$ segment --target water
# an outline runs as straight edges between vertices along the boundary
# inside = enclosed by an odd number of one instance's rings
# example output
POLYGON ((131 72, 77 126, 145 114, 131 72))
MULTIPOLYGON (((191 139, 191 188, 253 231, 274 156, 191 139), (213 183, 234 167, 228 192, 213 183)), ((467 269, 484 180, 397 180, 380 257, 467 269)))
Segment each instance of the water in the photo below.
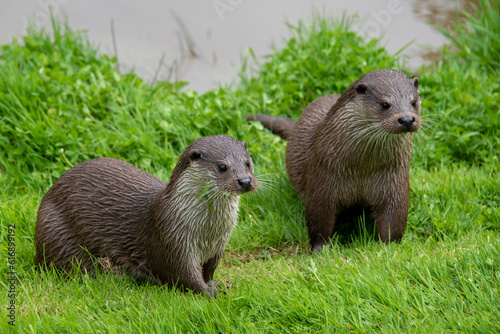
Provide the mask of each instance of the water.
POLYGON ((273 1, 255 0, 193 0, 189 1, 151 0, 144 2, 128 0, 79 0, 49 0, 29 1, 3 0, 0 4, 0 44, 10 43, 12 36, 25 34, 28 21, 34 21, 38 27, 50 28, 49 5, 57 18, 67 18, 72 30, 87 30, 89 39, 100 48, 101 52, 114 55, 111 21, 113 25, 116 39, 116 49, 122 70, 133 68, 141 76, 151 82, 155 80, 184 80, 190 83, 188 88, 203 92, 234 81, 241 64, 241 54, 250 46, 258 57, 271 53, 272 42, 279 48, 288 34, 285 20, 295 25, 301 18, 310 20, 313 7, 327 14, 339 17, 345 12, 349 14, 357 13, 359 19, 354 29, 367 38, 382 36, 384 45, 392 55, 408 43, 415 42, 402 53, 408 58, 409 67, 418 68, 423 60, 420 55, 423 46, 436 48, 442 46, 445 41, 443 36, 425 21, 447 25, 456 7, 463 8, 463 4, 457 1, 363 0, 340 1, 312 0, 277 0, 273 1))

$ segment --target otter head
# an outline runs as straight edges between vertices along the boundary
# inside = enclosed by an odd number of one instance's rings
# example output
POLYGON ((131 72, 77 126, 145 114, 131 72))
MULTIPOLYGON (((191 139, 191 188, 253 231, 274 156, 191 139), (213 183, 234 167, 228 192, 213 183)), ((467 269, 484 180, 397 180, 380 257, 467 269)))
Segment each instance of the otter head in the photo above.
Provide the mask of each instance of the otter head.
POLYGON ((254 173, 253 163, 247 149, 247 141, 241 142, 229 136, 223 135, 215 135, 197 139, 189 145, 181 156, 180 161, 184 162, 185 168, 184 173, 189 173, 190 177, 198 179, 200 184, 204 187, 210 186, 217 192, 226 195, 238 195, 252 191, 257 188, 258 183, 254 173))
POLYGON ((378 122, 380 129, 393 134, 397 134, 417 131, 421 125, 420 112, 421 100, 418 93, 419 79, 416 77, 412 79, 400 71, 389 69, 371 71, 364 75, 350 86, 351 94, 356 94, 356 109, 364 111, 363 117, 368 120, 378 122))

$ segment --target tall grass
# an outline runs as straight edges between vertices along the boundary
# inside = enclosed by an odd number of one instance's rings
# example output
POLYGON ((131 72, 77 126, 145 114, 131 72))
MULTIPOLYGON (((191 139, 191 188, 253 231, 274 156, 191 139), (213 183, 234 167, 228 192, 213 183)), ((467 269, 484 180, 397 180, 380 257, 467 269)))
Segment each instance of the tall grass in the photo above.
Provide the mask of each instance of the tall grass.
POLYGON ((497 73, 500 71, 500 13, 499 2, 495 0, 479 0, 478 5, 472 4, 474 11, 473 13, 463 12, 463 18, 458 18, 454 30, 442 30, 445 36, 453 42, 453 46, 459 50, 458 55, 464 62, 468 62, 482 67, 489 71, 497 73))
POLYGON ((428 100, 426 106, 434 121, 430 139, 420 152, 428 157, 426 166, 435 166, 442 161, 452 162, 463 161, 469 164, 482 165, 487 159, 492 159, 498 164, 498 153, 500 149, 500 115, 499 102, 500 82, 497 77, 500 72, 500 0, 479 0, 474 13, 465 13, 457 17, 455 25, 450 30, 441 30, 453 43, 449 49, 443 48, 443 61, 423 73, 422 78, 426 83, 422 88, 422 96, 428 100))

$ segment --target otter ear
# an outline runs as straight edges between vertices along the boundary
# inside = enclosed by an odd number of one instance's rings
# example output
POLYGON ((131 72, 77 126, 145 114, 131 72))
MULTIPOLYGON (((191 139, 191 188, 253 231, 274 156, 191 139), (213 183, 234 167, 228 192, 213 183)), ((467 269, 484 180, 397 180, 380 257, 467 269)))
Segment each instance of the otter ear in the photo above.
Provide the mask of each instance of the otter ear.
POLYGON ((195 161, 200 159, 202 154, 200 153, 202 152, 197 151, 193 151, 190 156, 191 161, 195 161))
POLYGON ((248 141, 244 140, 242 142, 245 149, 247 149, 247 142, 248 141))
POLYGON ((415 77, 413 80, 414 85, 417 90, 418 93, 419 87, 419 81, 418 77, 415 77))
POLYGON ((364 84, 359 84, 356 88, 356 92, 360 94, 365 94, 367 91, 367 86, 364 84))

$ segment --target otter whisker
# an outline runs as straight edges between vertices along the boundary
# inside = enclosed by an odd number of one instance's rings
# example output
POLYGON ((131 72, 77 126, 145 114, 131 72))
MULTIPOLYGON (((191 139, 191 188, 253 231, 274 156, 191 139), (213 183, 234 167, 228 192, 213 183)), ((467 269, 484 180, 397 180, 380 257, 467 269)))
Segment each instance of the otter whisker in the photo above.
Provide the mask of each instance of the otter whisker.
POLYGON ((271 196, 275 193, 274 189, 265 187, 265 185, 263 188, 260 184, 256 191, 256 193, 262 194, 267 196, 271 196))
POLYGON ((277 184, 277 180, 275 179, 264 179, 257 176, 258 177, 256 177, 259 184, 259 185, 261 184, 273 187, 277 184))
POLYGON ((362 154, 364 156, 368 155, 371 152, 378 152, 377 147, 378 147, 377 143, 380 139, 380 135, 381 131, 379 127, 375 124, 372 124, 371 126, 367 128, 369 130, 365 135, 363 139, 365 140, 358 142, 358 145, 363 149, 362 154))
POLYGON ((271 184, 273 184, 277 183, 277 180, 272 178, 262 178, 258 176, 256 176, 257 180, 260 184, 260 182, 271 184))
POLYGON ((275 176, 278 174, 274 173, 265 173, 261 174, 255 175, 257 178, 260 178, 264 176, 275 176))
MULTIPOLYGON (((424 133, 415 133, 420 137, 424 135, 424 134, 428 136, 431 136, 431 133, 429 129, 427 129, 427 126, 421 126, 422 132, 424 133)), ((432 131, 432 128, 431 129, 432 131)))
POLYGON ((372 124, 370 124, 370 125, 357 132, 356 133, 355 135, 350 137, 348 142, 345 144, 348 146, 352 146, 354 147, 361 146, 363 141, 367 139, 365 138, 371 139, 371 137, 367 135, 370 134, 376 127, 376 125, 372 124))
POLYGON ((433 130, 435 129, 435 125, 438 123, 433 122, 429 122, 429 120, 428 120, 424 122, 422 122, 421 127, 424 131, 427 131, 428 129, 433 130))

